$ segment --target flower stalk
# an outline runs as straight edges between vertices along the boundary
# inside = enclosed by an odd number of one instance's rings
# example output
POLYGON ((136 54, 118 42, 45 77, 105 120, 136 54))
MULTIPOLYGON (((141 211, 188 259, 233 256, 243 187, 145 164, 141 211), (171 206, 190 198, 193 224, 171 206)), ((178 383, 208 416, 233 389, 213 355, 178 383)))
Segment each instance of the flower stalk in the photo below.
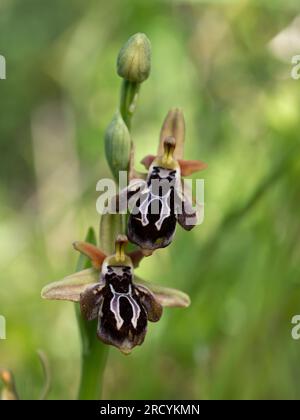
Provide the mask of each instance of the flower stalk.
MULTIPOLYGON (((120 51, 117 61, 117 72, 123 79, 121 88, 119 109, 105 132, 105 150, 108 163, 116 182, 120 171, 129 171, 132 155, 133 145, 130 134, 132 117, 135 112, 140 85, 150 74, 151 51, 150 42, 144 34, 136 34, 131 37, 120 51)), ((87 321, 81 315, 79 305, 76 305, 76 312, 81 338, 81 376, 78 396, 78 400, 99 399, 102 393, 102 387, 103 375, 108 355, 108 347, 99 342, 95 333, 97 329, 97 320, 87 321)), ((113 253, 115 238, 120 234, 125 233, 126 227, 126 215, 119 214, 115 215, 106 214, 102 216, 100 223, 100 244, 103 250, 109 254, 113 253)), ((92 267, 91 261, 85 256, 81 255, 78 262, 77 271, 92 267)), ((94 232, 91 228, 85 241, 96 246, 96 238, 94 232)))
MULTIPOLYGON (((81 315, 79 305, 75 305, 76 315, 80 334, 81 344, 81 372, 80 383, 78 393, 78 400, 98 400, 102 394, 102 389, 103 375, 108 354, 108 348, 100 343, 97 338, 95 333, 97 326, 97 321, 87 322, 81 315)), ((81 254, 78 260, 76 272, 86 269, 91 268, 91 262, 87 257, 81 254)), ((86 242, 96 245, 96 236, 94 230, 90 228, 86 237, 86 242)))
POLYGON ((131 124, 132 118, 136 108, 140 88, 140 84, 136 82, 131 82, 124 79, 122 83, 120 98, 120 112, 123 118, 123 119, 129 130, 131 129, 131 124))

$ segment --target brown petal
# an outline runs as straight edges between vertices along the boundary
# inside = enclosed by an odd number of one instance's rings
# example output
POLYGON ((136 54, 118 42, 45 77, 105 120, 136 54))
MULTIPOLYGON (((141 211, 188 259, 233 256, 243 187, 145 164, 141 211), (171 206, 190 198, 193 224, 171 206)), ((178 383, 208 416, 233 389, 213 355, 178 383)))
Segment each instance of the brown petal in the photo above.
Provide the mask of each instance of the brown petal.
POLYGON ((145 308, 148 316, 148 320, 152 322, 157 322, 161 318, 163 310, 162 306, 158 301, 153 293, 146 287, 140 284, 135 284, 135 288, 138 295, 140 301, 145 308))
POLYGON ((131 258, 134 268, 136 268, 138 267, 140 262, 145 256, 142 250, 140 249, 133 251, 127 254, 131 258))
POLYGON ((148 169, 149 169, 152 163, 156 157, 157 156, 152 155, 148 155, 146 156, 142 159, 141 164, 143 164, 147 170, 148 169))
POLYGON ((177 215, 177 220, 181 227, 187 231, 189 231, 195 227, 197 223, 198 219, 198 214, 196 209, 195 211, 192 201, 192 192, 189 190, 187 185, 185 185, 181 192, 182 196, 181 199, 181 203, 179 199, 178 201, 180 202, 180 207, 178 208, 177 215))
POLYGON ((99 271, 93 268, 91 269, 86 269, 73 274, 63 279, 63 280, 52 283, 46 286, 42 290, 41 295, 43 299, 56 300, 64 300, 76 302, 80 301, 80 294, 84 292, 88 287, 99 282, 99 271))
POLYGON ((80 306, 81 312, 83 316, 86 320, 91 321, 97 318, 99 313, 100 307, 103 300, 103 290, 105 286, 99 283, 94 285, 87 288, 80 296, 80 306))
POLYGON ((164 307, 187 307, 191 304, 190 298, 187 294, 179 290, 171 288, 167 288, 141 279, 135 276, 135 286, 145 286, 154 294, 157 301, 164 307))
POLYGON ((80 241, 77 241, 73 243, 73 247, 78 251, 85 255, 86 256, 90 259, 94 268, 99 269, 102 267, 103 262, 107 255, 94 245, 89 243, 80 241))
POLYGON ((179 159, 178 162, 180 166, 182 176, 188 176, 196 172, 198 172, 206 169, 208 166, 207 164, 201 161, 195 160, 187 160, 179 159))

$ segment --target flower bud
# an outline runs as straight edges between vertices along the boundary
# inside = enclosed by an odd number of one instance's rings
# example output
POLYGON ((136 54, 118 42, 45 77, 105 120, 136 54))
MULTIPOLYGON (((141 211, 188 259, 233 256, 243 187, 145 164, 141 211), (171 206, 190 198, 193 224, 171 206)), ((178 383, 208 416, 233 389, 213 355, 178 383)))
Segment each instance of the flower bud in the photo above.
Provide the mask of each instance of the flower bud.
POLYGON ((151 68, 151 45, 149 40, 145 34, 142 33, 138 33, 129 38, 129 39, 120 51, 117 61, 117 71, 120 76, 125 79, 131 82, 140 83, 146 80, 149 76, 151 68))
POLYGON ((130 134, 128 129, 126 125, 119 112, 117 112, 107 129, 105 135, 105 151, 107 160, 109 164, 111 170, 116 180, 118 180, 120 170, 121 171, 128 171, 129 167, 131 151, 132 144, 130 134))

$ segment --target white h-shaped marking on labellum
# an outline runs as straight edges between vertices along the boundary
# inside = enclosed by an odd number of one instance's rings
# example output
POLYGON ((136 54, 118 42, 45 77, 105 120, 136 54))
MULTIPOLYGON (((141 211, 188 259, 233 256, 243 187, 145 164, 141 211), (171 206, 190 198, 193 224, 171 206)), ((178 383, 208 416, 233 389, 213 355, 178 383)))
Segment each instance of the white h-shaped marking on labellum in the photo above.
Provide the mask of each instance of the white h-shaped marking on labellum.
POLYGON ((158 200, 162 205, 160 216, 159 220, 155 223, 157 230, 160 230, 163 223, 165 219, 169 217, 171 213, 170 207, 168 201, 169 195, 170 197, 171 190, 169 190, 166 194, 161 197, 157 195, 155 195, 152 191, 152 185, 149 190, 149 195, 146 196, 144 200, 141 204, 139 208, 140 211, 142 216, 142 225, 146 227, 149 223, 149 221, 147 215, 147 211, 149 207, 153 201, 158 200))
POLYGON ((110 285, 111 292, 113 293, 113 297, 111 300, 110 305, 110 309, 113 314, 114 314, 116 321, 118 330, 121 328, 124 322, 123 318, 121 317, 120 310, 120 298, 122 297, 126 298, 129 302, 132 308, 133 314, 131 320, 132 325, 135 329, 137 326, 137 324, 140 314, 141 311, 139 306, 132 296, 132 287, 133 286, 129 285, 129 289, 127 293, 119 293, 115 291, 112 285, 110 285))

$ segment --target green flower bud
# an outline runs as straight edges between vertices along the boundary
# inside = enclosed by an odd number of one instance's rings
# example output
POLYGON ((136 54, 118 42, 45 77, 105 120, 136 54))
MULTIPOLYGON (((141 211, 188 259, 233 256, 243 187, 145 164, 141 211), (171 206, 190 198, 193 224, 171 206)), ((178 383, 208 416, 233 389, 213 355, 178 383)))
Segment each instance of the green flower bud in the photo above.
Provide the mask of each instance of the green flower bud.
POLYGON ((146 80, 149 76, 151 68, 151 45, 149 40, 145 34, 141 33, 137 33, 130 38, 120 51, 117 61, 117 71, 120 76, 125 79, 131 82, 137 83, 141 83, 146 80))
POLYGON ((128 171, 129 167, 131 152, 132 143, 129 131, 124 121, 121 116, 120 112, 118 111, 111 122, 106 131, 105 136, 105 151, 107 160, 109 164, 111 170, 116 180, 118 180, 120 171, 128 171))

